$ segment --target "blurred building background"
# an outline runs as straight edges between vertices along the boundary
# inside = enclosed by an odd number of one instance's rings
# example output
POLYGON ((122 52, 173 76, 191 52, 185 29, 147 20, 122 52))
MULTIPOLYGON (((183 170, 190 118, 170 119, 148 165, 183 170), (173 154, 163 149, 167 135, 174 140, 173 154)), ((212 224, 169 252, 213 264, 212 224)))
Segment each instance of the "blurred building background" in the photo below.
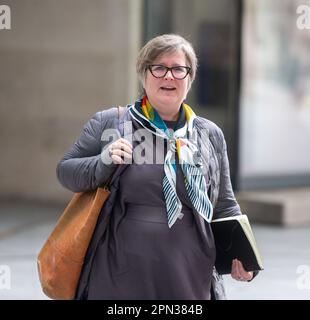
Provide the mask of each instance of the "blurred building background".
MULTIPOLYGON (((103 0, 65 0, 58 2, 51 0, 8 0, 4 2, 11 8, 11 30, 0 30, 0 141, 1 147, 0 186, 0 265, 11 265, 20 278, 15 293, 0 290, 0 297, 41 298, 37 290, 29 294, 30 287, 39 290, 37 282, 24 282, 23 272, 31 274, 30 279, 35 279, 36 275, 33 266, 36 254, 53 226, 57 215, 72 195, 57 182, 55 171, 57 163, 79 135, 85 122, 98 110, 133 102, 138 96, 138 82, 135 70, 136 56, 142 45, 155 35, 165 33, 179 33, 192 42, 198 55, 199 65, 197 77, 187 100, 197 113, 212 120, 221 127, 227 140, 233 186, 244 212, 255 222, 269 223, 257 228, 260 241, 271 265, 268 282, 275 276, 278 282, 290 280, 288 288, 299 297, 310 297, 310 291, 298 291, 295 285, 297 265, 310 265, 310 253, 302 244, 310 240, 310 229, 301 228, 310 224, 310 58, 310 18, 305 10, 298 14, 297 7, 310 7, 309 0, 103 0), (286 237, 300 239, 301 243, 293 242, 292 249, 302 253, 303 259, 292 261, 282 275, 277 268, 275 254, 284 250, 281 246, 286 237), (273 225, 298 226, 303 227, 278 235, 279 229, 269 229, 273 225), (276 246, 269 252, 270 241, 276 246), (277 234, 279 242, 271 237, 277 234)), ((243 295, 231 284, 232 298, 247 298, 247 290, 243 295)), ((264 277, 261 278, 261 295, 256 293, 251 297, 263 299, 264 277)), ((277 298, 277 293, 266 297, 277 298)))

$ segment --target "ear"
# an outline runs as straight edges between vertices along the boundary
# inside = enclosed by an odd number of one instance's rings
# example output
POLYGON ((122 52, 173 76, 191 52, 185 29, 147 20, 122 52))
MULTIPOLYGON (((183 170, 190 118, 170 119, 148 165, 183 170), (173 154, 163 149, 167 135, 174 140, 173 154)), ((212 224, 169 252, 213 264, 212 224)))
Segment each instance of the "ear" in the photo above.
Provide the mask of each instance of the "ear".
POLYGON ((191 83, 188 79, 186 94, 185 95, 186 97, 191 88, 191 83))
POLYGON ((188 80, 187 89, 186 95, 187 95, 191 88, 192 83, 188 80))

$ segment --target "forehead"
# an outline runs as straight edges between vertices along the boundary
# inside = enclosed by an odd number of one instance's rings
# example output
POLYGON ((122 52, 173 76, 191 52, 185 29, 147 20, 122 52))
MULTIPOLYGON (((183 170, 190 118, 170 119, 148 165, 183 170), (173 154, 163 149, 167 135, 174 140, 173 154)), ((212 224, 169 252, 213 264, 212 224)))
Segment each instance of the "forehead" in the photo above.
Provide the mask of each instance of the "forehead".
POLYGON ((184 65, 186 61, 185 55, 183 51, 181 50, 176 50, 178 51, 167 52, 160 55, 154 60, 154 63, 162 64, 177 65, 184 65))

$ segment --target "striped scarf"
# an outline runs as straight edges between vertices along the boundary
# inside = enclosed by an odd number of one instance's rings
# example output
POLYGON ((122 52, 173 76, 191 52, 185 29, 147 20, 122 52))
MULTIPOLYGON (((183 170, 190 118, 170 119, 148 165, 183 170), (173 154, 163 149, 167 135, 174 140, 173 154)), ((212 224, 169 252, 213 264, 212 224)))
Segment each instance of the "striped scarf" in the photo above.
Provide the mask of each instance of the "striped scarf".
POLYGON ((186 136, 193 137, 194 129, 193 122, 196 116, 192 109, 187 104, 183 103, 181 108, 180 117, 184 117, 183 125, 174 132, 168 129, 165 123, 155 109, 151 105, 146 96, 141 100, 139 100, 133 105, 129 109, 131 116, 146 129, 154 134, 168 140, 169 147, 165 157, 164 166, 163 190, 165 198, 167 211, 168 223, 170 229, 178 217, 180 220, 183 216, 182 211, 182 204, 176 192, 176 172, 177 168, 174 158, 176 151, 178 156, 180 165, 183 172, 186 190, 193 206, 198 213, 208 222, 211 222, 213 211, 212 205, 208 197, 206 182, 201 169, 194 156, 199 151, 196 145, 191 138, 187 139, 186 136))

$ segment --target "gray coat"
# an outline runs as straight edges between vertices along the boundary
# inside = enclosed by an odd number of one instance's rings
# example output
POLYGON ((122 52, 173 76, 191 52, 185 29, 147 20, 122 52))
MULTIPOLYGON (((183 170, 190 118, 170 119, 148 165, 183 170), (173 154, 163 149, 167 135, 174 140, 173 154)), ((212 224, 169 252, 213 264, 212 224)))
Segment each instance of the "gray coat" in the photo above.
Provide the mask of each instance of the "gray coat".
MULTIPOLYGON (((91 190, 95 190, 98 186, 103 186, 113 173, 113 178, 110 185, 111 195, 105 204, 99 217, 96 229, 88 250, 80 280, 76 298, 81 300, 86 289, 93 256, 98 242, 104 238, 102 231, 108 223, 109 213, 115 200, 118 188, 119 176, 128 165, 117 165, 113 164, 109 165, 104 164, 101 158, 107 156, 109 142, 101 140, 102 133, 105 129, 112 128, 117 128, 122 136, 124 121, 129 121, 130 117, 128 109, 119 120, 117 108, 111 108, 106 110, 98 112, 86 123, 82 132, 79 138, 59 162, 57 168, 57 177, 61 184, 66 188, 74 192, 81 192, 91 190)), ((221 129, 212 122, 202 117, 197 117, 195 123, 202 141, 200 150, 202 155, 203 163, 206 167, 211 190, 210 197, 214 209, 213 218, 220 218, 228 216, 241 214, 240 208, 235 198, 231 184, 228 159, 225 139, 221 129)), ((221 278, 214 269, 212 285, 215 299, 225 299, 225 293, 221 278)), ((205 233, 205 220, 199 215, 197 215, 198 223, 202 233, 205 233)))

